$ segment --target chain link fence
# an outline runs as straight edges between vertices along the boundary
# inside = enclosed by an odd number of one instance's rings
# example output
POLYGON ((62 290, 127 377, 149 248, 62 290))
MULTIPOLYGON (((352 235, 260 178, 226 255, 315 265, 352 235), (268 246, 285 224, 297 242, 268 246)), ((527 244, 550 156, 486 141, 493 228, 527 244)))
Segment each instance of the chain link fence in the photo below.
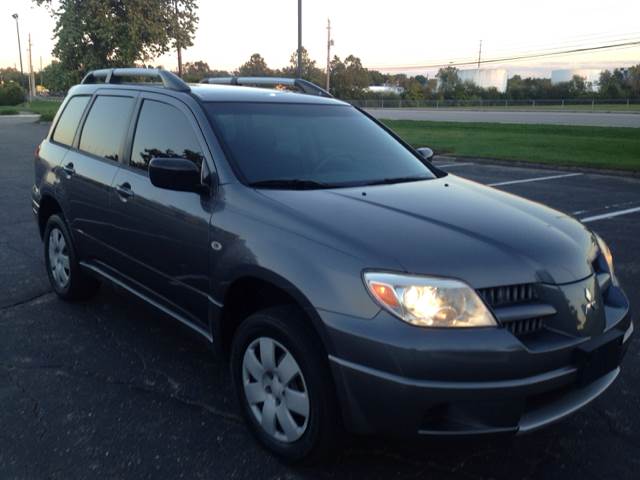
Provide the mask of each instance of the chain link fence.
POLYGON ((510 108, 515 109, 561 109, 587 111, 591 110, 596 111, 610 110, 615 111, 635 111, 640 112, 640 98, 614 99, 587 98, 573 99, 545 99, 511 100, 500 99, 492 100, 483 99, 473 100, 417 100, 396 98, 350 99, 344 101, 361 108, 427 108, 431 109, 446 108, 492 109, 510 108))

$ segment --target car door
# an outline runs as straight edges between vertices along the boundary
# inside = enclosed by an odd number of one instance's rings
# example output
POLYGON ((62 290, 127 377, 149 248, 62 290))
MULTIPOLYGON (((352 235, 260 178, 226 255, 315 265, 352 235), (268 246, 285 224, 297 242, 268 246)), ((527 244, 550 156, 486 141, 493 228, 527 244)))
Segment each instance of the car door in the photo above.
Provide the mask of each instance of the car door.
POLYGON ((202 326, 206 325, 208 313, 209 269, 209 224, 212 213, 212 198, 210 194, 168 190, 156 187, 149 181, 148 166, 154 157, 181 157, 194 161, 202 173, 213 171, 213 165, 200 130, 190 110, 181 102, 167 96, 146 93, 141 95, 135 124, 132 128, 131 145, 121 169, 117 172, 111 197, 111 208, 115 215, 113 240, 111 246, 116 250, 117 266, 121 273, 131 279, 136 285, 191 322, 202 326))
POLYGON ((82 258, 108 259, 108 249, 106 248, 111 230, 110 226, 109 195, 113 180, 120 167, 125 138, 130 125, 130 119, 135 103, 134 97, 123 93, 111 92, 107 94, 99 94, 95 96, 75 141, 75 147, 68 152, 62 163, 62 179, 67 209, 68 221, 73 233, 82 258))

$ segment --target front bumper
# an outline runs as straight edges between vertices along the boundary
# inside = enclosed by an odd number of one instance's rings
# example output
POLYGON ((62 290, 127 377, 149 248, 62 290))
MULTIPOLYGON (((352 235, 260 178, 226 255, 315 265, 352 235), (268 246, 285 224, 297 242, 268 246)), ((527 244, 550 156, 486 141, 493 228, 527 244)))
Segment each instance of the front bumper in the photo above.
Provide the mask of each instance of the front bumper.
POLYGON ((466 435, 496 433, 525 433, 539 428, 565 417, 595 399, 611 385, 620 373, 620 363, 629 344, 633 328, 628 308, 608 310, 606 330, 603 334, 592 338, 577 338, 558 343, 550 342, 535 348, 525 344, 503 328, 463 330, 426 330, 407 325, 382 311, 372 320, 357 319, 328 312, 320 312, 330 333, 333 353, 329 356, 347 427, 357 433, 381 432, 399 434, 448 435, 466 435), (586 380, 582 374, 585 368, 576 359, 576 350, 589 350, 591 345, 610 338, 610 343, 619 343, 615 360, 611 367, 586 380))

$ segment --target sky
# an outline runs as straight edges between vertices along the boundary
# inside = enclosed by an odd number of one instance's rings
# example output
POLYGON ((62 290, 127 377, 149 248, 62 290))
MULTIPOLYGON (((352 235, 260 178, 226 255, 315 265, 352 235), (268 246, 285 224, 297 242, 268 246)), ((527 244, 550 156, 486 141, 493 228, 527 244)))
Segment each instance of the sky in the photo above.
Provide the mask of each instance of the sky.
MULTIPOLYGON (((408 68, 414 65, 422 66, 477 59, 479 43, 482 39, 482 59, 490 59, 535 52, 618 43, 640 39, 640 0, 620 0, 613 2, 598 0, 541 0, 531 1, 497 0, 469 1, 387 0, 303 0, 303 44, 322 69, 326 65, 327 19, 331 18, 332 34, 335 43, 331 53, 343 58, 350 54, 360 57, 365 66, 385 71, 434 74, 438 68, 408 68)), ((272 68, 284 67, 297 46, 297 0, 235 0, 228 2, 199 0, 199 26, 193 46, 183 52, 183 62, 205 60, 214 69, 233 70, 258 51, 272 68)), ((30 0, 0 0, 0 67, 19 66, 15 21, 10 15, 18 12, 24 65, 28 69, 27 39, 30 32, 33 45, 32 56, 34 69, 39 70, 40 56, 45 67, 51 60, 54 21, 44 8, 35 6, 30 0)), ((546 75, 554 68, 609 68, 640 63, 640 45, 620 49, 509 62, 491 66, 508 68, 511 73, 546 75)), ((166 68, 175 68, 177 62, 173 52, 154 61, 166 68)))

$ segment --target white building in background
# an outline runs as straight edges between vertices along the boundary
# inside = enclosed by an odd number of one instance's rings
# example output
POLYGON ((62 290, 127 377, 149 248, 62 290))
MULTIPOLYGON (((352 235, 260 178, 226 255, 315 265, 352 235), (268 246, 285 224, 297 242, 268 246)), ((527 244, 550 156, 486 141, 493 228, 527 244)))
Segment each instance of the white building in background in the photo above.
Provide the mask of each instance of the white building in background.
POLYGON ((404 92, 404 88, 402 87, 390 85, 376 85, 367 87, 365 90, 373 93, 384 94, 389 94, 400 95, 404 92))
POLYGON ((557 70, 552 70, 551 75, 551 82, 553 85, 565 82, 570 82, 575 75, 584 78, 588 85, 591 85, 591 90, 596 91, 599 89, 599 78, 602 70, 598 69, 559 69, 557 70))
POLYGON ((499 92, 504 93, 507 88, 508 73, 506 69, 470 69, 466 70, 459 70, 458 74, 460 81, 469 81, 482 88, 488 88, 492 87, 496 88, 499 92))

